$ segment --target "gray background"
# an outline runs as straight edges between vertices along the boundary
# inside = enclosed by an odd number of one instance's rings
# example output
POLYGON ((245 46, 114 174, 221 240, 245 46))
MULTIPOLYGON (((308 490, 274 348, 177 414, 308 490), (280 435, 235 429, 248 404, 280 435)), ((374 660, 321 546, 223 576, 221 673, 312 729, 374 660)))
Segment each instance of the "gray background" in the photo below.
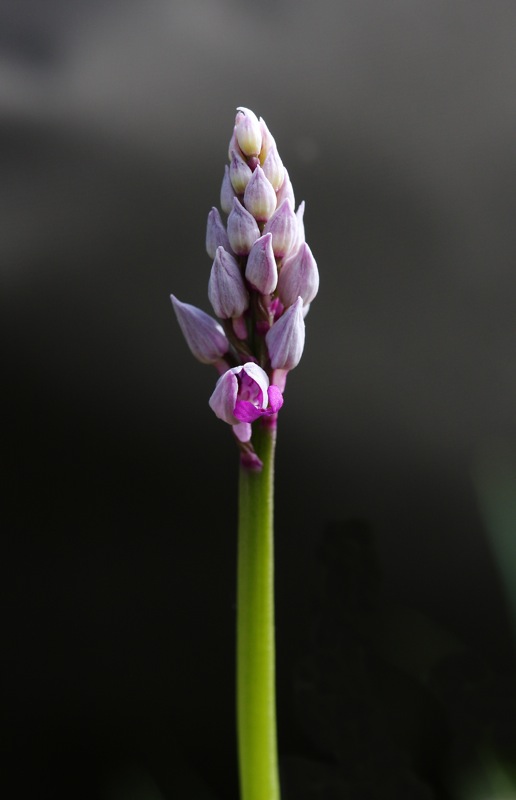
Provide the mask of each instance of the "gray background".
POLYGON ((508 611, 472 478, 477 464, 489 472, 490 454, 516 450, 515 201, 516 6, 512 3, 349 0, 238 2, 4 2, 0 4, 1 318, 7 408, 5 413, 6 573, 11 715, 23 745, 27 719, 33 731, 85 725, 89 718, 165 715, 189 741, 211 750, 201 719, 224 719, 225 740, 216 744, 210 774, 231 761, 233 586, 237 460, 229 432, 207 408, 216 373, 192 360, 168 304, 169 292, 208 310, 206 292, 210 261, 204 250, 205 216, 217 200, 236 106, 244 104, 266 119, 293 182, 297 201, 306 200, 306 237, 318 261, 322 288, 308 316, 305 357, 290 379, 280 420, 277 483, 277 552, 281 682, 288 683, 289 654, 301 635, 305 577, 326 521, 360 516, 372 524, 386 595, 420 609, 455 632, 503 672, 513 668, 508 611), (181 699, 162 700, 171 675, 181 699))

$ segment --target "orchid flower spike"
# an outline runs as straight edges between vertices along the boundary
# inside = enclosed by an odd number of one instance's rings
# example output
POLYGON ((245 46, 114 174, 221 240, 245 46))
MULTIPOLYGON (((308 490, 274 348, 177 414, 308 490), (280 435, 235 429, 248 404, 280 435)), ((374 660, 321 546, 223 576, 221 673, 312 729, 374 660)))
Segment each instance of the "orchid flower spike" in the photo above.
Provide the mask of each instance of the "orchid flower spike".
POLYGON ((217 319, 171 296, 175 313, 190 350, 198 360, 215 366, 221 376, 210 399, 210 405, 217 415, 232 426, 240 446, 242 463, 259 465, 252 446, 252 424, 265 420, 270 427, 275 425, 277 413, 283 404, 283 392, 288 372, 297 366, 302 356, 305 339, 305 316, 319 289, 319 276, 316 261, 305 239, 303 201, 295 212, 294 192, 289 174, 279 154, 278 147, 264 120, 248 108, 241 106, 237 108, 220 194, 220 206, 225 217, 214 207, 209 213, 206 234, 206 249, 213 262, 208 287, 208 295, 217 319))

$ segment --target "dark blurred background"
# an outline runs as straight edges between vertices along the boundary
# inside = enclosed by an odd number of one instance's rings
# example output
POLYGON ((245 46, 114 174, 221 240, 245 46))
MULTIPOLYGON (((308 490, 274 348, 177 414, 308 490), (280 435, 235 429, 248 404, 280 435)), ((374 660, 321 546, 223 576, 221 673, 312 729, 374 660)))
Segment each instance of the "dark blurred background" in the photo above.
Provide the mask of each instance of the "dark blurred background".
POLYGON ((381 579, 381 605, 408 608, 455 638, 498 679, 513 682, 510 594, 514 546, 506 513, 497 514, 495 478, 516 453, 516 227, 516 7, 513 3, 352 0, 265 0, 260 5, 232 0, 180 2, 121 0, 0 1, 0 246, 3 412, 2 604, 4 749, 22 797, 82 797, 236 797, 233 691, 237 454, 228 431, 206 405, 217 375, 191 358, 171 311, 169 293, 208 310, 206 291, 211 263, 204 249, 206 215, 217 202, 236 105, 246 105, 267 120, 293 183, 297 201, 306 200, 306 237, 319 263, 322 289, 308 316, 305 356, 289 380, 280 422, 277 464, 277 596, 280 747, 284 754, 314 753, 298 717, 291 689, 312 608, 309 589, 328 523, 360 518, 371 532, 369 542, 381 579))

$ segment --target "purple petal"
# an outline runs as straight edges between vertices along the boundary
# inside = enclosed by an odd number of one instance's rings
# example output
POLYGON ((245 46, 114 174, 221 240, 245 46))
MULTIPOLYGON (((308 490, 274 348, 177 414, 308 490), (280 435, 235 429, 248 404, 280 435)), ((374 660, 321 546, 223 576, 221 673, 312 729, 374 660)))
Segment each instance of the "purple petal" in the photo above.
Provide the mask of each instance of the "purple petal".
POLYGON ((283 396, 279 388, 274 385, 269 385, 268 395, 269 401, 270 413, 275 413, 279 411, 283 404, 284 400, 283 396))
POLYGON ((266 373, 259 365, 252 362, 247 362, 242 368, 246 375, 256 383, 261 393, 261 404, 262 408, 266 408, 267 404, 267 393, 269 386, 269 379, 266 373))
POLYGON ((235 424, 234 408, 237 397, 238 387, 238 380, 236 375, 242 369, 238 367, 226 371, 218 380, 214 390, 209 400, 209 405, 216 415, 219 418, 231 425, 235 424))
POLYGON ((233 412, 235 417, 242 422, 247 422, 252 423, 262 415, 263 411, 255 406, 252 402, 237 400, 233 412))
POLYGON ((252 429, 250 423, 244 421, 233 425, 233 431, 235 435, 240 441, 244 443, 250 441, 252 433, 252 429))

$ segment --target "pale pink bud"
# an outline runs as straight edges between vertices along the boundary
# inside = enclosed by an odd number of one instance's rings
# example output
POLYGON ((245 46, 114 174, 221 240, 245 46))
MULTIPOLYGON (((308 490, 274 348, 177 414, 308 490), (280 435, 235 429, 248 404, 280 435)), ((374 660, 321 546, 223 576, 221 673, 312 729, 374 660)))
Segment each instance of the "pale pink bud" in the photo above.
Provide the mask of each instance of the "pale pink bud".
POLYGON ((305 325, 303 317, 303 302, 300 296, 296 302, 287 309, 283 314, 272 326, 265 337, 271 362, 272 369, 290 370, 297 366, 303 353, 305 337, 305 325))
POLYGON ((272 185, 275 191, 278 191, 282 184, 284 179, 284 167, 275 145, 272 145, 264 162, 263 163, 263 170, 266 176, 272 185))
POLYGON ((270 132, 264 120, 260 117, 259 123, 260 125, 262 136, 262 148, 260 154, 260 162, 263 164, 272 146, 275 146, 275 142, 274 138, 270 132))
POLYGON ((305 241, 304 215, 305 205, 305 201, 302 201, 299 206, 296 212, 296 217, 298 221, 298 233, 295 245, 295 249, 298 249, 305 241))
POLYGON ((229 173, 231 184, 236 194, 243 194, 252 174, 251 169, 241 155, 237 151, 233 150, 231 154, 229 173))
POLYGON ((284 167, 284 178, 282 183, 277 193, 277 205, 280 205, 283 200, 289 199, 293 208, 295 208, 295 200, 293 188, 289 176, 288 171, 284 167))
POLYGON ((233 151, 239 152, 239 147, 238 142, 236 136, 236 131, 234 127, 228 148, 228 159, 231 161, 233 151))
POLYGON ((235 196, 235 192, 231 183, 229 172, 229 166, 226 165, 220 193, 220 204, 223 211, 227 214, 229 214, 233 205, 233 200, 235 196))
POLYGON ((256 240, 252 247, 247 260, 245 275, 250 284, 263 295, 271 294, 275 290, 278 280, 278 274, 276 262, 272 248, 272 234, 268 233, 256 240))
POLYGON ((257 166, 250 179, 246 187, 243 200, 245 206, 257 221, 264 222, 268 220, 276 208, 276 194, 271 184, 265 175, 261 167, 257 166))
POLYGON ((208 297, 217 316, 222 319, 227 319, 241 316, 248 307, 249 303, 249 298, 240 269, 236 261, 223 247, 219 246, 216 251, 215 257, 212 267, 208 287, 208 297))
POLYGON ((214 363, 220 360, 229 350, 229 342, 220 324, 206 313, 192 305, 181 302, 172 294, 171 299, 178 322, 188 346, 195 357, 203 363, 214 363))
POLYGON ((308 245, 304 242, 294 254, 287 257, 283 262, 278 281, 278 296, 285 307, 291 306, 300 296, 305 306, 309 304, 316 296, 319 286, 319 275, 316 262, 308 245))
POLYGON ((235 123, 235 134, 241 151, 247 156, 258 156, 261 150, 262 144, 262 135, 259 121, 255 114, 251 110, 244 107, 238 107, 238 112, 235 123))
POLYGON ((216 253, 217 247, 222 246, 225 250, 230 251, 230 247, 226 229, 222 221, 217 208, 213 207, 209 213, 207 222, 206 241, 206 249, 209 256, 213 259, 216 253))
POLYGON ((262 233, 272 233, 272 245, 275 256, 280 258, 288 254, 297 240, 298 232, 298 221, 289 200, 285 199, 278 207, 266 224, 262 233))
POLYGON ((228 218, 227 229, 229 241, 233 252, 237 255, 247 255, 255 241, 260 237, 260 233, 257 222, 254 218, 243 206, 235 197, 234 199, 233 206, 228 218))

